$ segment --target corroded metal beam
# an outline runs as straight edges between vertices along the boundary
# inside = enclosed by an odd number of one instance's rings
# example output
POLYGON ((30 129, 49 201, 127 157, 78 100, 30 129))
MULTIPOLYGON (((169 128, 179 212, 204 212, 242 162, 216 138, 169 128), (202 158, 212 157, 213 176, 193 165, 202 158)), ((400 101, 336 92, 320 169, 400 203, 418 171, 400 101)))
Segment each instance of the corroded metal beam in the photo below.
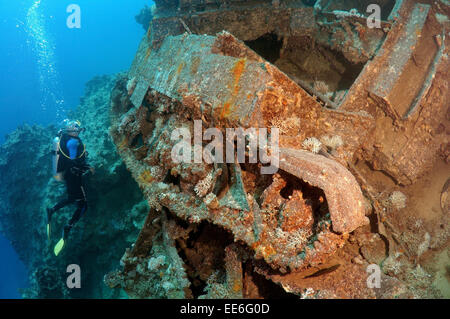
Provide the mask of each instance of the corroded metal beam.
POLYGON ((364 213, 364 199, 359 186, 354 176, 344 167, 338 163, 321 155, 317 155, 303 150, 280 149, 280 168, 285 171, 305 181, 314 186, 321 188, 325 193, 331 216, 333 230, 340 233, 350 232, 358 227, 370 223, 364 213))

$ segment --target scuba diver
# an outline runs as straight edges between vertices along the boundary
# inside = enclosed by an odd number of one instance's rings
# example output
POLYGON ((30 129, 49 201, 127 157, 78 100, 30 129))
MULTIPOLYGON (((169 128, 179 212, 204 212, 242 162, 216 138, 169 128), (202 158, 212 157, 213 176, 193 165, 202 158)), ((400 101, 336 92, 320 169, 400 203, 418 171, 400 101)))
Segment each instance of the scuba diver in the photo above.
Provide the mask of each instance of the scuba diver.
POLYGON ((84 177, 90 173, 94 174, 94 169, 87 164, 86 159, 86 149, 79 136, 83 129, 79 121, 64 120, 65 125, 63 129, 59 131, 58 136, 54 139, 53 162, 53 168, 54 178, 59 181, 65 181, 67 190, 68 197, 61 201, 51 208, 47 208, 47 235, 50 240, 52 215, 60 209, 71 204, 76 204, 76 209, 68 223, 64 227, 62 237, 54 248, 54 254, 57 256, 63 249, 68 237, 69 233, 73 227, 86 212, 88 207, 84 183, 84 177))

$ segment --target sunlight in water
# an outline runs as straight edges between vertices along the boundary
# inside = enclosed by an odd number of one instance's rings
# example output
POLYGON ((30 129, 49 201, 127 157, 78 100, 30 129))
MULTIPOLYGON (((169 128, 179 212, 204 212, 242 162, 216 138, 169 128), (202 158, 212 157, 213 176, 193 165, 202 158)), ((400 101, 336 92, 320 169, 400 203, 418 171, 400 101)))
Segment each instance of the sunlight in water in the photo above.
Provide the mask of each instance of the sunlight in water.
POLYGON ((41 0, 35 0, 32 5, 28 10, 26 18, 27 20, 27 30, 31 38, 31 43, 33 51, 36 55, 40 88, 42 94, 41 99, 41 110, 46 111, 48 107, 54 105, 56 108, 56 120, 59 121, 65 117, 64 100, 59 81, 59 76, 55 64, 56 64, 55 55, 55 47, 52 40, 49 36, 45 27, 45 18, 40 9, 41 0))

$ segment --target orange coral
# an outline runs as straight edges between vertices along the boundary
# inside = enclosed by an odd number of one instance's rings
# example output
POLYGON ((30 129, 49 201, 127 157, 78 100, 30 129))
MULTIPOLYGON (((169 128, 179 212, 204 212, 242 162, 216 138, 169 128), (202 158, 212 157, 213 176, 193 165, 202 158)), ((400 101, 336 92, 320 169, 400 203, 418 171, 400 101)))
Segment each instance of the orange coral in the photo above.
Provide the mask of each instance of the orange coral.
POLYGON ((147 184, 151 183, 154 179, 151 174, 148 170, 146 170, 139 176, 139 180, 143 183, 147 184))

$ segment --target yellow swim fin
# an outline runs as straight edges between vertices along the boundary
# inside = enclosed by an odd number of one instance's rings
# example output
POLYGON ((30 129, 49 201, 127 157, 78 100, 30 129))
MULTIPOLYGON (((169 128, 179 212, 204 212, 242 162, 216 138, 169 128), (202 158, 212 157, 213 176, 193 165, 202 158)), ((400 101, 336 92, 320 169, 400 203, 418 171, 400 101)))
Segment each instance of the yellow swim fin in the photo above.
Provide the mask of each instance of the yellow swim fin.
POLYGON ((54 252, 55 256, 58 256, 60 252, 61 252, 64 247, 65 243, 64 238, 61 238, 57 244, 56 244, 54 248, 54 252))
POLYGON ((51 225, 49 222, 47 225, 47 232, 48 240, 50 240, 51 232, 51 225))

